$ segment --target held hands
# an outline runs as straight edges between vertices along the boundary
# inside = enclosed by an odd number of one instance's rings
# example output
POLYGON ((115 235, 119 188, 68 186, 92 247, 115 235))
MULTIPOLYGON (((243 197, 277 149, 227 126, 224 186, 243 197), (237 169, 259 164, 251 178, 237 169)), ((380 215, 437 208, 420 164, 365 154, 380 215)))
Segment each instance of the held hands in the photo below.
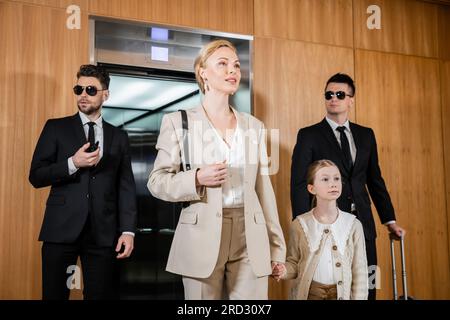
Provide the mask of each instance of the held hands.
POLYGON ((406 231, 395 223, 393 223, 388 225, 387 226, 387 227, 391 237, 396 240, 400 240, 400 238, 404 237, 406 233, 406 231))
POLYGON ((217 164, 206 166, 200 169, 196 173, 196 185, 198 186, 215 187, 219 187, 225 182, 227 174, 227 170, 226 159, 224 162, 217 164))
POLYGON ((89 148, 90 144, 88 141, 87 143, 82 146, 75 154, 72 158, 72 160, 76 168, 92 167, 93 166, 97 165, 100 159, 100 148, 98 147, 96 151, 92 152, 87 152, 85 151, 89 148))
POLYGON ((132 235, 126 234, 122 234, 118 241, 115 251, 119 253, 116 257, 117 259, 121 259, 128 258, 131 254, 133 250, 134 246, 134 238, 132 235), (120 252, 122 247, 123 246, 124 246, 124 248, 123 252, 120 252))
POLYGON ((271 275, 277 282, 284 277, 287 271, 284 263, 277 262, 273 261, 272 264, 272 273, 271 275))

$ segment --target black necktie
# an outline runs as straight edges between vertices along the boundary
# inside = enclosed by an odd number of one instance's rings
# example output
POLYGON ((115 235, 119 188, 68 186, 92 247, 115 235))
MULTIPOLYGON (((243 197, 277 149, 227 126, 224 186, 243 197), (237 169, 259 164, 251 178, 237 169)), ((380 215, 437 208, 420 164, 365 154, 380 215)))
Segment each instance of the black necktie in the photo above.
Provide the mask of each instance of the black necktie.
POLYGON ((351 154, 350 149, 349 142, 345 133, 346 128, 343 126, 339 126, 341 127, 337 127, 337 129, 340 133, 340 139, 341 149, 343 153, 344 159, 344 164, 348 170, 351 170, 353 163, 351 154))
POLYGON ((89 127, 88 134, 88 142, 90 143, 90 147, 87 150, 91 152, 94 151, 95 142, 95 138, 94 125, 96 125, 96 123, 94 122, 89 122, 87 123, 89 127))

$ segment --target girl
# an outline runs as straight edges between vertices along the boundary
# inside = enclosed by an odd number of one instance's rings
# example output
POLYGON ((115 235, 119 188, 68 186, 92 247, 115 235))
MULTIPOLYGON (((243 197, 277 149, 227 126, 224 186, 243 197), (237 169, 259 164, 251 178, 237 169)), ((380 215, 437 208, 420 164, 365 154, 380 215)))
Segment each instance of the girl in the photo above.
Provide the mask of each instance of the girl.
POLYGON ((313 209, 307 213, 297 216, 291 224, 287 258, 285 267, 277 267, 275 278, 290 279, 296 279, 290 293, 290 299, 309 300, 320 300, 367 299, 368 291, 368 275, 364 236, 362 225, 354 215, 342 211, 337 207, 336 200, 340 197, 342 186, 341 177, 338 167, 332 162, 328 160, 319 160, 310 165, 307 175, 307 189, 314 196, 313 203, 313 209))

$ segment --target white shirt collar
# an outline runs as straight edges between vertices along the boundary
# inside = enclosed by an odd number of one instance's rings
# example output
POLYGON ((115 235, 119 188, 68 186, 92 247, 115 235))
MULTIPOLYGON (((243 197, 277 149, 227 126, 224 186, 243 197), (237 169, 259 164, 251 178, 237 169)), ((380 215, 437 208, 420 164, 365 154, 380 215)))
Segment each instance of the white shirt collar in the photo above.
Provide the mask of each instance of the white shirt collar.
MULTIPOLYGON (((327 117, 325 117, 326 120, 331 127, 334 133, 335 130, 342 125, 339 125, 339 124, 332 120, 327 117)), ((349 120, 347 119, 345 123, 342 126, 343 126, 350 132, 349 120)))
MULTIPOLYGON (((235 116, 236 120, 236 127, 234 131, 233 138, 232 137, 233 142, 231 146, 234 146, 236 142, 242 142, 241 129, 239 125, 238 116, 237 112, 230 105, 230 108, 235 116)), ((206 112, 202 106, 203 111, 205 114, 206 119, 211 128, 220 142, 220 144, 226 146, 226 150, 229 152, 230 148, 225 142, 222 138, 219 133, 210 120, 206 113, 206 112)))
POLYGON ((351 214, 338 209, 338 217, 334 223, 329 225, 319 223, 314 217, 311 211, 305 214, 297 216, 301 226, 306 236, 310 252, 314 252, 319 249, 322 238, 327 234, 323 231, 326 229, 330 230, 334 241, 341 255, 344 255, 347 241, 353 224, 356 217, 351 214))
MULTIPOLYGON (((79 111, 80 112, 78 112, 82 122, 83 126, 87 124, 89 122, 91 122, 91 120, 83 113, 79 111)), ((103 127, 103 123, 102 116, 101 114, 100 117, 95 121, 94 121, 99 128, 101 128, 103 127)))
MULTIPOLYGON (((238 116, 237 112, 234 108, 230 106, 230 108, 234 115, 236 120, 236 129, 237 129, 241 128, 239 126, 238 116)), ((215 128, 209 118, 206 112, 206 111, 202 105, 201 107, 202 111, 204 114, 207 121, 211 127, 211 128, 215 128)))

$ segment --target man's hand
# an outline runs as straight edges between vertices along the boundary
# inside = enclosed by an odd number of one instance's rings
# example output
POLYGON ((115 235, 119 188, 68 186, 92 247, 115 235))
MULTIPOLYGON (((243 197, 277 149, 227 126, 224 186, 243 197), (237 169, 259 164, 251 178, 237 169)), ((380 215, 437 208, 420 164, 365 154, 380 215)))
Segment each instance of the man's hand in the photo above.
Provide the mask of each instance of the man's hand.
POLYGON ((118 240, 118 242, 116 248, 116 252, 118 252, 117 259, 121 259, 128 258, 131 254, 134 248, 134 237, 131 235, 127 234, 123 234, 118 240), (122 247, 123 245, 124 249, 122 253, 119 253, 122 247))
POLYGON ((387 225, 388 230, 392 235, 393 238, 397 240, 400 240, 400 238, 405 236, 406 232, 406 231, 395 223, 394 223, 387 225))
POLYGON ((73 155, 72 160, 76 168, 92 167, 93 166, 97 165, 100 159, 100 148, 98 147, 96 151, 92 152, 87 152, 85 151, 89 148, 90 144, 88 141, 86 144, 85 144, 73 155))

